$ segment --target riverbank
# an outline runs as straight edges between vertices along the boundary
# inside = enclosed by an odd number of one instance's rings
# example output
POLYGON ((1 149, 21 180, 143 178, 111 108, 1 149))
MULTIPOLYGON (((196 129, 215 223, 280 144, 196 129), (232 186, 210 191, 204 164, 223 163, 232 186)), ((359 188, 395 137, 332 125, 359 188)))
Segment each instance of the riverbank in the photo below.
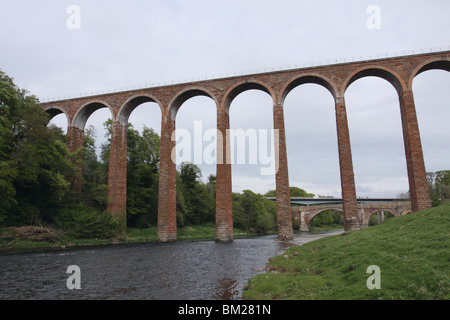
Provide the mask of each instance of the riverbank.
MULTIPOLYGON (((127 234, 122 236, 109 239, 80 239, 74 238, 60 231, 50 228, 27 226, 22 227, 0 228, 0 252, 33 251, 51 249, 61 249, 71 247, 80 247, 141 243, 157 242, 157 228, 153 227, 144 229, 139 229, 131 228, 127 230, 127 234)), ((208 226, 196 226, 181 228, 177 229, 177 241, 215 240, 215 228, 212 224, 208 226)), ((234 229, 234 235, 235 239, 255 236, 254 233, 238 229, 234 229)))
POLYGON ((266 273, 260 274, 250 280, 243 294, 243 299, 258 300, 287 299, 316 300, 369 300, 373 299, 396 300, 445 300, 450 299, 449 246, 450 204, 445 204, 438 207, 401 217, 392 218, 377 226, 357 231, 347 232, 341 235, 329 237, 298 246, 289 248, 283 255, 272 258, 266 267, 266 273), (375 273, 367 273, 369 266, 378 266, 380 271, 378 280, 375 273), (381 289, 368 289, 368 282, 373 283, 379 280, 381 289))

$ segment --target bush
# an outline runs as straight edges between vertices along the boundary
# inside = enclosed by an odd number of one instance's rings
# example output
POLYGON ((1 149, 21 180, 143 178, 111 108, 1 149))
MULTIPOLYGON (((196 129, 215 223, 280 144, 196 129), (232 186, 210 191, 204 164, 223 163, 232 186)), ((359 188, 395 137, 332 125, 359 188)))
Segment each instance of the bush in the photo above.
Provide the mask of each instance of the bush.
POLYGON ((58 219, 57 224, 60 228, 67 232, 72 236, 76 238, 93 238, 106 239, 118 235, 120 222, 118 218, 113 218, 107 211, 100 212, 83 204, 79 204, 73 207, 65 209, 58 219))

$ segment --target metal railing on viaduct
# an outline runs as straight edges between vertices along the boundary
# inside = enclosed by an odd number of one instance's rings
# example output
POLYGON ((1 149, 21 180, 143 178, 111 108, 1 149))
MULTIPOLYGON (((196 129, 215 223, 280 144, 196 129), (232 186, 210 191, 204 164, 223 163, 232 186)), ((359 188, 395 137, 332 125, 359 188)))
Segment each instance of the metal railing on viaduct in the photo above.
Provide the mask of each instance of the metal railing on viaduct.
MULTIPOLYGON (((135 107, 146 102, 157 102, 162 112, 158 208, 158 240, 162 242, 176 241, 176 165, 172 158, 172 150, 175 146, 172 136, 174 131, 177 112, 184 102, 195 96, 207 96, 215 102, 217 109, 217 131, 223 137, 228 137, 230 126, 229 109, 233 99, 246 90, 257 89, 267 93, 273 98, 273 124, 279 139, 275 149, 276 169, 277 219, 279 240, 287 240, 293 237, 283 105, 288 93, 298 86, 308 83, 318 84, 328 89, 334 98, 336 119, 343 209, 346 230, 359 229, 360 225, 355 187, 352 156, 346 110, 345 93, 350 84, 363 77, 374 76, 384 78, 393 85, 398 94, 400 106, 412 212, 431 207, 412 87, 413 80, 420 73, 432 69, 450 70, 450 50, 424 54, 312 67, 238 76, 113 93, 42 103, 43 107, 52 117, 63 112, 68 118, 67 145, 72 152, 83 146, 83 134, 88 117, 99 108, 110 108, 113 120, 109 165, 108 192, 108 210, 115 216, 126 215, 126 190, 127 138, 126 131, 128 119, 135 107)), ((216 199, 216 242, 233 242, 232 186, 231 165, 226 159, 231 150, 226 138, 217 144, 216 199)), ((74 187, 81 190, 81 177, 74 187)))

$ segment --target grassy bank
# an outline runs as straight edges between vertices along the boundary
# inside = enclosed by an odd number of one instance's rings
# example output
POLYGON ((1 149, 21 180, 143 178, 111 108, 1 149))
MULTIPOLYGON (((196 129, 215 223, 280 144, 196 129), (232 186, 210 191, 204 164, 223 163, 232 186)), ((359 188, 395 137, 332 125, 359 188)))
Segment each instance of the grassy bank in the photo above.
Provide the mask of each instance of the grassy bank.
MULTIPOLYGON (((108 239, 78 239, 53 229, 48 228, 26 227, 20 228, 4 228, 0 229, 0 252, 6 252, 22 250, 27 250, 53 248, 61 248, 73 246, 80 246, 103 245, 123 243, 136 243, 157 242, 157 228, 155 227, 144 229, 128 229, 127 234, 118 238, 108 239)), ((177 229, 177 241, 183 241, 210 240, 215 240, 215 225, 209 225, 207 226, 196 226, 181 228, 177 229)), ((234 238, 239 238, 253 236, 253 234, 239 229, 234 229, 234 238)))
POLYGON ((373 299, 401 300, 450 299, 450 205, 446 204, 438 207, 409 215, 390 219, 381 225, 358 231, 348 232, 343 235, 330 237, 288 249, 285 254, 272 258, 267 266, 267 272, 251 279, 243 295, 243 299, 307 299, 330 300, 341 299, 350 300, 373 299), (380 266, 381 289, 368 290, 367 281, 371 274, 367 274, 367 268, 373 265, 380 266))
MULTIPOLYGON (((198 226, 186 227, 177 229, 177 241, 214 240, 215 238, 215 225, 208 225, 206 226, 198 226)), ((145 229, 129 229, 126 237, 125 241, 129 243, 140 242, 157 242, 157 228, 155 227, 145 229)), ((234 238, 240 238, 249 236, 253 236, 253 234, 239 229, 234 228, 234 238)))

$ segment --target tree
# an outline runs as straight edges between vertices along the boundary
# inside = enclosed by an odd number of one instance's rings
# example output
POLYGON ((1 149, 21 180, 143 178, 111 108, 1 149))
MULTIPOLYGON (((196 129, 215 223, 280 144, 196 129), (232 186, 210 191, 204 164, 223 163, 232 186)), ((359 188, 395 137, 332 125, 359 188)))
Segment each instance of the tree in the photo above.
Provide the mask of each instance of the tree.
POLYGON ((83 169, 82 171, 83 175, 83 186, 82 190, 83 198, 86 204, 100 211, 106 211, 108 191, 108 173, 103 162, 99 162, 96 152, 95 142, 96 138, 96 132, 95 127, 91 126, 85 129, 84 136, 83 169))
MULTIPOLYGON (((129 123, 127 126, 127 225, 131 227, 145 228, 157 224, 158 196, 159 168, 160 154, 160 137, 154 130, 145 126, 141 134, 129 123)), ((112 128, 112 120, 108 119, 104 124, 107 134, 108 143, 102 145, 102 149, 101 158, 106 169, 109 161, 109 152, 112 128)))
POLYGON ((127 131, 128 146, 127 153, 127 215, 128 225, 143 228, 158 224, 157 223, 158 197, 159 168, 160 152, 159 154, 160 144, 160 137, 154 130, 145 126, 141 134, 129 123, 127 131))
POLYGON ((234 194, 233 197, 234 201, 233 205, 234 225, 239 228, 244 229, 248 231, 251 230, 257 233, 266 233, 274 229, 274 217, 273 212, 275 212, 275 218, 276 216, 276 206, 272 201, 263 198, 260 194, 256 194, 250 190, 244 190, 242 194, 234 194), (273 205, 275 205, 275 210, 273 206, 273 205), (269 211, 266 209, 269 208, 269 211))
MULTIPOLYGON (((302 197, 311 198, 315 196, 316 195, 307 192, 303 189, 296 187, 291 187, 289 188, 290 192, 290 196, 293 197, 302 197)), ((276 197, 276 190, 271 190, 264 195, 267 197, 276 197)))
POLYGON ((344 224, 343 214, 341 212, 332 210, 327 210, 320 213, 314 217, 310 223, 311 228, 314 229, 314 227, 328 226, 332 226, 337 225, 343 226, 344 224))
POLYGON ((180 178, 182 186, 177 187, 177 192, 181 192, 185 203, 186 210, 183 216, 184 222, 189 225, 195 225, 209 223, 214 223, 215 209, 215 201, 214 194, 211 190, 214 183, 215 178, 210 176, 209 187, 201 181, 201 177, 202 177, 200 168, 194 164, 187 162, 183 162, 180 166, 180 178))
POLYGON ((56 128, 47 128, 48 116, 39 104, 38 98, 29 96, 26 91, 18 88, 14 83, 12 79, 0 71, 0 166, 2 170, 0 177, 0 188, 2 192, 2 199, 0 203, 0 219, 9 225, 15 225, 35 223, 52 222, 61 210, 62 203, 70 190, 69 178, 74 176, 75 169, 69 161, 70 156, 61 131, 56 128))
POLYGON ((433 206, 437 206, 441 204, 444 199, 450 198, 450 170, 442 170, 437 172, 427 172, 427 178, 429 190, 430 197, 433 206))
POLYGON ((240 200, 241 194, 237 193, 232 193, 232 198, 233 220, 233 226, 236 228, 244 230, 248 230, 248 219, 247 219, 245 210, 242 206, 240 200))
POLYGON ((199 183, 202 177, 200 168, 194 164, 192 163, 187 162, 183 162, 180 166, 180 176, 183 183, 187 189, 191 190, 194 188, 195 184, 199 183))

